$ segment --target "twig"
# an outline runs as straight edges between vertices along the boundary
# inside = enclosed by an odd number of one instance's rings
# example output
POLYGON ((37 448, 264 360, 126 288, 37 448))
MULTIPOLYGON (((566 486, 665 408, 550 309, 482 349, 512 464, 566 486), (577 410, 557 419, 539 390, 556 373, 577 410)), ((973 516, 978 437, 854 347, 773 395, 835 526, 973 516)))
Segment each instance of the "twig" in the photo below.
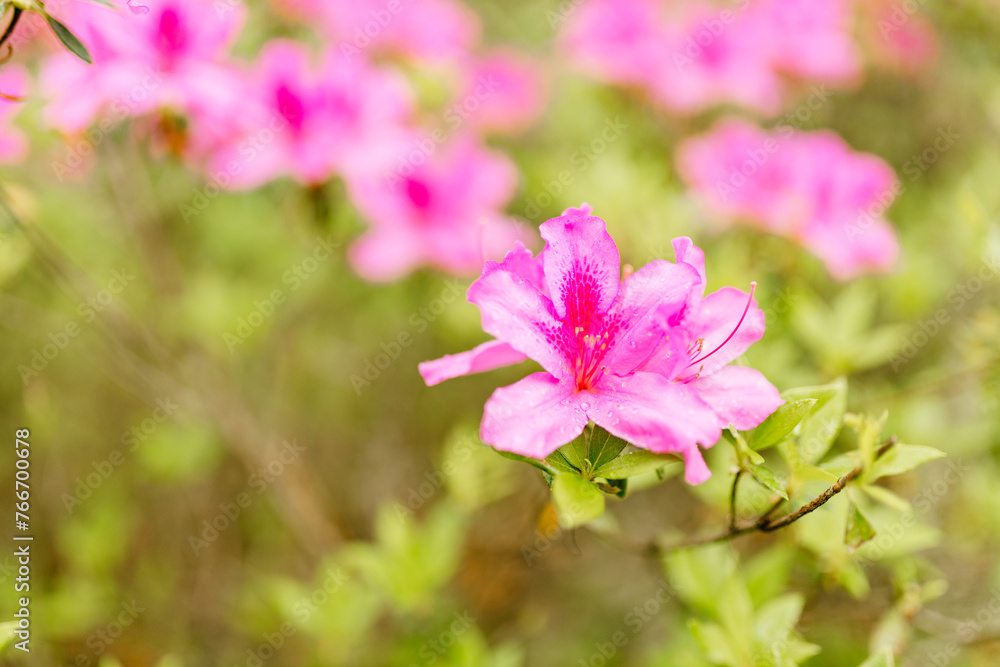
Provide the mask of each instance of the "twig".
MULTIPOLYGON (((667 546, 652 543, 644 551, 656 557, 671 551, 695 547, 729 540, 753 532, 772 532, 787 526, 822 506, 844 489, 846 485, 862 473, 864 469, 864 465, 859 465, 846 474, 824 492, 802 507, 780 518, 772 520, 768 518, 781 506, 781 500, 772 505, 764 514, 751 523, 741 526, 737 525, 735 519, 735 506, 734 502, 736 485, 740 476, 738 471, 731 495, 731 505, 733 509, 729 530, 706 536, 689 538, 667 546)), ((875 461, 897 443, 897 436, 892 436, 879 448, 875 455, 875 461)))

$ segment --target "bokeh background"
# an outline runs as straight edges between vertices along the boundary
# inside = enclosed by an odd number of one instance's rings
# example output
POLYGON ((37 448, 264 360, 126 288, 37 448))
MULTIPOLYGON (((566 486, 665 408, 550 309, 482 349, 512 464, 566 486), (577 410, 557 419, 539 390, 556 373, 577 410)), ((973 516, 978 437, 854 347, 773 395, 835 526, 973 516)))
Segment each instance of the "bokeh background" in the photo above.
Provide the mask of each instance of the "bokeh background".
MULTIPOLYGON (((341 173, 326 172, 312 179, 279 174, 239 191, 216 187, 177 110, 131 110, 94 134, 60 125, 51 105, 76 99, 42 76, 64 52, 34 18, 23 22, 9 67, 22 67, 32 83, 21 101, 2 101, 10 131, 23 132, 31 149, 1 169, 0 285, 2 394, 5 545, 13 531, 14 430, 30 428, 32 452, 32 653, 5 648, 3 664, 192 667, 219 665, 779 665, 854 666, 888 646, 898 665, 984 667, 1000 662, 1000 365, 1000 225, 1000 5, 990 0, 843 2, 857 71, 829 78, 782 74, 781 100, 761 106, 729 94, 743 75, 717 83, 721 92, 678 106, 640 80, 602 72, 567 37, 591 1, 473 1, 461 8, 482 32, 462 49, 481 54, 502 46, 526 59, 536 77, 537 108, 512 131, 472 133, 516 166, 516 187, 488 207, 518 223, 537 251, 536 225, 585 200, 595 208, 631 265, 673 256, 670 239, 689 235, 706 251, 710 289, 756 281, 768 331, 744 358, 781 389, 846 380, 848 411, 889 417, 884 431, 948 454, 887 484, 905 504, 871 520, 890 539, 868 552, 845 549, 833 507, 785 531, 658 559, 621 545, 725 527, 732 451, 724 441, 710 451, 713 481, 691 488, 678 477, 636 488, 595 527, 560 532, 542 476, 526 465, 501 458, 478 442, 477 425, 490 392, 525 375, 520 366, 426 388, 417 363, 471 347, 487 339, 463 293, 477 272, 419 268, 377 283, 360 277, 351 244, 377 221, 341 173), (797 238, 723 220, 694 195, 677 167, 678 146, 726 116, 770 129, 790 119, 796 131, 833 130, 855 151, 879 156, 903 185, 885 216, 898 238, 899 257, 889 268, 839 281, 797 238), (691 620, 714 620, 748 642, 760 632, 762 612, 821 650, 737 658, 692 633, 691 620), (896 9, 906 17, 897 31, 884 29, 896 9), (808 106, 814 86, 824 86, 824 102, 808 106)), ((399 76, 414 97, 411 126, 424 133, 452 125, 447 112, 461 94, 461 56, 398 49, 361 54, 399 76)), ((254 2, 226 59, 251 64, 267 40, 288 37, 313 52, 350 42, 353 24, 331 38, 316 6, 254 2)), ((103 63, 95 34, 68 1, 51 7, 103 63)), ((0 548, 0 598, 5 615, 15 607, 13 546, 0 548)), ((117 3, 120 20, 146 21, 170 2, 117 3)), ((419 25, 417 0, 391 19, 435 37, 441 18, 419 25)), ((833 445, 834 454, 853 446, 846 430, 833 445)), ((234 6, 205 1, 205 17, 234 6)), ((748 3, 707 4, 710 15, 748 3)), ((667 18, 684 9, 680 2, 663 2, 667 18)), ((780 37, 755 35, 750 50, 780 37)), ((83 125, 101 127, 98 112, 83 125)))

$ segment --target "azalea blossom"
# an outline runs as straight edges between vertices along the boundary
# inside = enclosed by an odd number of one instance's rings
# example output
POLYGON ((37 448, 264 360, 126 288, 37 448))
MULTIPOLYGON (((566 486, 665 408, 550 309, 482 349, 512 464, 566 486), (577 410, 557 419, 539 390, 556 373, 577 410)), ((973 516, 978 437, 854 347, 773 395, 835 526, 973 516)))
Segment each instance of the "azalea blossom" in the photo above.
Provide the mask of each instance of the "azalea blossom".
POLYGON ((331 47, 347 58, 384 53, 434 63, 448 62, 469 52, 479 36, 480 27, 477 15, 457 0, 402 0, 396 3, 383 0, 275 0, 276 4, 290 14, 322 28, 332 43, 331 47))
POLYGON ((686 237, 674 241, 678 262, 655 260, 621 281, 619 252, 602 221, 584 204, 542 224, 541 234, 547 245, 537 258, 520 243, 500 262, 486 262, 481 276, 468 290, 468 300, 480 307, 483 329, 496 338, 470 351, 421 364, 419 370, 429 386, 460 375, 480 372, 532 359, 544 369, 496 391, 486 403, 481 428, 482 441, 498 449, 540 459, 579 436, 589 421, 637 446, 656 452, 675 452, 685 457, 687 482, 697 484, 711 476, 698 446, 712 447, 728 424, 747 429, 755 426, 782 403, 776 389, 756 370, 726 366, 764 333, 763 314, 749 295, 728 287, 704 298, 704 257, 686 237))
POLYGON ((884 272, 892 269, 899 253, 894 228, 884 219, 884 213, 900 190, 894 171, 884 161, 873 155, 855 152, 838 136, 831 131, 799 132, 786 128, 770 133, 744 121, 727 120, 703 136, 687 140, 678 149, 678 169, 702 205, 722 222, 743 221, 796 241, 818 256, 836 279, 845 280, 865 272, 884 272))
MULTIPOLYGON (((430 266, 459 275, 473 274, 487 258, 499 257, 516 240, 527 240, 528 234, 523 226, 505 217, 501 211, 513 195, 517 182, 516 168, 506 155, 486 149, 472 135, 461 135, 446 145, 436 148, 430 156, 417 151, 412 162, 390 163, 387 169, 347 175, 348 191, 351 199, 372 228, 352 245, 349 257, 359 274, 370 280, 389 281, 397 279, 421 266, 430 266)), ((419 140, 405 142, 399 148, 402 154, 412 146, 421 145, 419 140)))
POLYGON ((0 71, 0 164, 10 164, 20 162, 29 154, 29 145, 27 137, 23 131, 12 126, 12 121, 23 105, 22 99, 28 94, 28 74, 22 67, 15 65, 6 65, 0 71))
POLYGON ((675 112, 687 114, 718 104, 732 103, 769 115, 776 114, 791 90, 788 77, 835 85, 853 83, 860 75, 860 59, 850 32, 851 9, 846 0, 774 0, 726 5, 698 0, 671 4, 658 0, 590 0, 575 10, 561 33, 561 45, 578 67, 607 82, 640 88, 658 105, 675 112))
POLYGON ((372 66, 362 59, 349 60, 332 50, 314 67, 309 51, 298 43, 287 40, 273 40, 264 46, 248 79, 242 113, 231 121, 240 129, 212 152, 209 173, 231 188, 251 188, 287 174, 308 185, 321 184, 335 174, 364 167, 368 163, 375 163, 396 145, 412 107, 410 90, 404 80, 392 72, 372 66))
POLYGON ((466 118, 475 127, 485 132, 505 134, 516 134, 528 128, 541 114, 545 105, 545 89, 540 71, 540 64, 512 50, 498 49, 473 60, 462 68, 461 76, 462 82, 454 101, 445 114, 449 124, 460 125, 466 118))
POLYGON ((93 58, 93 65, 88 65, 69 52, 59 52, 44 63, 41 79, 43 92, 49 101, 44 117, 54 127, 67 133, 80 133, 100 117, 114 122, 164 111, 180 114, 189 119, 195 144, 207 144, 225 132, 232 119, 238 115, 245 92, 237 72, 227 59, 227 50, 244 22, 245 6, 237 3, 219 5, 211 0, 166 0, 152 4, 148 14, 117 11, 86 3, 74 3, 65 21, 87 46, 93 58))

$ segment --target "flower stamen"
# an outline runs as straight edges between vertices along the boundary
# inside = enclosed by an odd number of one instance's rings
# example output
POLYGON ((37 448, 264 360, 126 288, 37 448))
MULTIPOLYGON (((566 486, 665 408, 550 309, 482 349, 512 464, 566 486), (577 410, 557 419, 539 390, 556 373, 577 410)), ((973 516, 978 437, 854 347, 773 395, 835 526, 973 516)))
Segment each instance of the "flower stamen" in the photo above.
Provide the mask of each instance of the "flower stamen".
POLYGON ((689 363, 688 367, 692 366, 701 362, 710 357, 724 347, 735 335, 744 321, 753 299, 753 295, 757 284, 755 281, 751 283, 751 289, 747 303, 739 321, 734 329, 723 342, 709 353, 689 363))

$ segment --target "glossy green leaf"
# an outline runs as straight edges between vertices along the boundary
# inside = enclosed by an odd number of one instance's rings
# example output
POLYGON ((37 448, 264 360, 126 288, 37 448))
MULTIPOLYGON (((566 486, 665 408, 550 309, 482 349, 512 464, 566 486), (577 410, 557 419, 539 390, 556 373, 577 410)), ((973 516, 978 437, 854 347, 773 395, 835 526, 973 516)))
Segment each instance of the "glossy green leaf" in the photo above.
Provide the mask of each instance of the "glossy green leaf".
POLYGON ((557 450, 547 457, 544 462, 547 465, 555 471, 570 473, 579 474, 579 470, 575 468, 562 452, 561 450, 557 450))
POLYGON ((553 501, 557 511, 561 525, 565 528, 573 528, 584 524, 600 516, 605 510, 605 496, 596 485, 574 474, 568 473, 560 473, 556 475, 552 488, 553 501))
POLYGON ((629 443, 613 435, 602 428, 596 427, 590 438, 588 453, 587 457, 591 463, 593 469, 598 469, 614 460, 625 448, 629 443))
POLYGON ((782 405, 751 432, 748 438, 748 445, 755 450, 762 450, 776 445, 785 440, 804 419, 812 412, 818 401, 813 398, 806 398, 798 400, 789 401, 782 405))
POLYGON ((668 454, 657 454, 644 450, 639 450, 618 457, 593 472, 594 476, 609 479, 624 479, 669 466, 681 466, 677 456, 668 454))

